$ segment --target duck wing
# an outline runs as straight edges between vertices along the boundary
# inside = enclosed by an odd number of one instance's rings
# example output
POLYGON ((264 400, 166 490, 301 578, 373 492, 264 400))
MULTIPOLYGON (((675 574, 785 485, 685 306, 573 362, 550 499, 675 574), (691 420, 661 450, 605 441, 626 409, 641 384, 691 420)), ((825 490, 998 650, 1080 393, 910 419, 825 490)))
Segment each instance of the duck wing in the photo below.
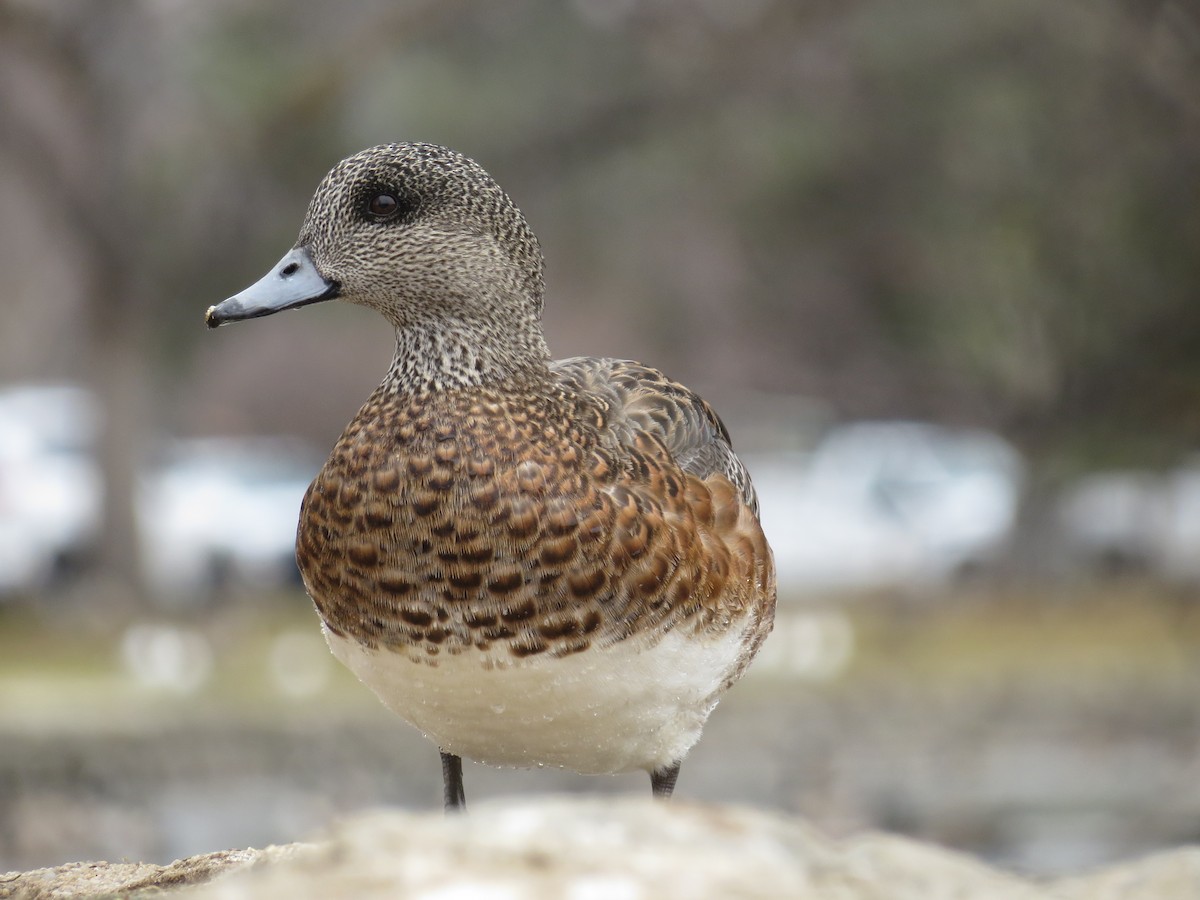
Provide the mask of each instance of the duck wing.
POLYGON ((734 485, 743 501, 757 517, 758 513, 757 496, 746 468, 734 451, 728 430, 713 408, 695 392, 657 370, 633 361, 609 358, 576 357, 553 362, 550 367, 567 389, 577 394, 595 398, 606 414, 608 428, 621 444, 633 446, 638 432, 652 434, 661 441, 679 468, 703 480, 713 475, 722 475, 734 485))

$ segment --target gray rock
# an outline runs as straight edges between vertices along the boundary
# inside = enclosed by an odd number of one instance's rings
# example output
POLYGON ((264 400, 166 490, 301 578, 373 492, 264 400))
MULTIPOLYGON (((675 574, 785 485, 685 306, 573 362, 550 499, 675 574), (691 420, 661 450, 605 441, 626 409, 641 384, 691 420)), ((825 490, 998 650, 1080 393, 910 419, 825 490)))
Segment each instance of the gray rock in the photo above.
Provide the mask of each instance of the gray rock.
POLYGON ((283 847, 270 847, 265 849, 229 850, 194 856, 165 866, 140 863, 79 862, 21 873, 15 872, 0 874, 0 900, 89 900, 95 898, 162 896, 188 886, 201 884, 259 863, 273 863, 288 859, 305 849, 307 845, 294 844, 283 847))
POLYGON ((998 871, 962 854, 895 836, 869 833, 841 841, 830 840, 795 818, 743 808, 631 799, 551 797, 480 804, 466 817, 384 811, 363 814, 336 825, 317 843, 210 854, 166 865, 85 863, 0 876, 0 897, 36 900, 81 900, 118 894, 123 897, 175 896, 189 900, 293 900, 336 898, 452 897, 485 900, 708 898, 796 898, 800 900, 1023 900, 1200 900, 1200 848, 1185 848, 1085 876, 1039 883, 998 871))

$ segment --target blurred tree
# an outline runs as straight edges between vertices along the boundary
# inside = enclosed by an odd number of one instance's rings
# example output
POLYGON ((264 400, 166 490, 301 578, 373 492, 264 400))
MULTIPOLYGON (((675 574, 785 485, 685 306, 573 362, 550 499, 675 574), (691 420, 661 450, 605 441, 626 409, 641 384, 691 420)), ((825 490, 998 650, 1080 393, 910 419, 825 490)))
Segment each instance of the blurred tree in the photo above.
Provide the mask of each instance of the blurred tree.
POLYGON ((99 551, 106 569, 137 595, 139 584, 134 504, 137 455, 146 437, 148 373, 144 364, 147 340, 158 320, 143 247, 150 225, 143 196, 135 189, 145 157, 130 153, 145 90, 136 78, 148 70, 141 58, 159 46, 147 32, 150 24, 135 4, 98 2, 44 7, 6 2, 0 6, 0 54, 4 70, 0 83, 10 118, 0 133, 0 146, 32 185, 43 209, 57 220, 58 257, 79 271, 87 300, 77 311, 86 338, 87 372, 103 408, 104 420, 99 453, 107 487, 99 551))
MULTIPOLYGON (((0 132, 0 150, 24 177, 53 224, 58 260, 78 270, 82 291, 75 314, 82 321, 84 363, 75 369, 96 392, 104 422, 97 454, 105 485, 104 515, 97 549, 100 566, 134 602, 144 602, 135 503, 138 474, 160 435, 165 375, 180 370, 180 353, 194 344, 180 337, 184 328, 199 332, 202 312, 229 283, 221 263, 239 258, 247 207, 271 208, 285 191, 291 195, 297 169, 310 173, 314 156, 322 169, 337 139, 324 128, 332 107, 340 103, 353 56, 339 56, 335 45, 322 66, 287 66, 278 58, 251 59, 249 88, 222 104, 207 96, 195 70, 213 62, 195 42, 206 28, 232 26, 244 37, 293 17, 261 18, 262 9, 192 20, 185 12, 146 0, 72 0, 34 5, 4 0, 0 5, 0 92, 7 120, 0 132)), ((450 12, 452 5, 412 4, 380 10, 340 36, 357 49, 450 12)))

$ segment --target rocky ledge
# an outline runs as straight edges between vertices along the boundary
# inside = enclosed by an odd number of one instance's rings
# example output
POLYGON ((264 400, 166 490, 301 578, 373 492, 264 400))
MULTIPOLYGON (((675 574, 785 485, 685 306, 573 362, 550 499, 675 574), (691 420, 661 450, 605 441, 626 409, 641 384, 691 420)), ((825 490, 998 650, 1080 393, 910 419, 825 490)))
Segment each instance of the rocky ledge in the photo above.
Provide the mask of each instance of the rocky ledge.
POLYGON ((0 876, 0 898, 39 900, 171 897, 192 900, 305 900, 309 898, 477 897, 492 900, 556 898, 791 898, 819 900, 1033 900, 1200 900, 1200 847, 1178 849, 1083 876, 1039 882, 1004 873, 956 852, 891 835, 870 833, 839 841, 826 838, 801 820, 744 808, 626 799, 552 797, 481 804, 465 817, 383 811, 363 814, 336 825, 312 843, 205 854, 164 866, 132 863, 80 863, 0 876))

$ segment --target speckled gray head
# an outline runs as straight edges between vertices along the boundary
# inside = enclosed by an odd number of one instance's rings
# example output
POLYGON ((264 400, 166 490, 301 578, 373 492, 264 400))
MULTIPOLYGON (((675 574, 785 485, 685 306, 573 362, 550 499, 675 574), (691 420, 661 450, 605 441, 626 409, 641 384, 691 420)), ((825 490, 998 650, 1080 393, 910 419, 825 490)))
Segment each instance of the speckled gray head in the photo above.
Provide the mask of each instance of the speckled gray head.
POLYGON ((458 152, 428 143, 397 143, 370 148, 341 161, 321 182, 310 204, 297 243, 264 278, 242 292, 207 310, 206 323, 211 327, 336 298, 378 309, 400 330, 433 326, 494 333, 536 327, 543 303, 543 261, 538 242, 518 209, 482 167, 458 152))

